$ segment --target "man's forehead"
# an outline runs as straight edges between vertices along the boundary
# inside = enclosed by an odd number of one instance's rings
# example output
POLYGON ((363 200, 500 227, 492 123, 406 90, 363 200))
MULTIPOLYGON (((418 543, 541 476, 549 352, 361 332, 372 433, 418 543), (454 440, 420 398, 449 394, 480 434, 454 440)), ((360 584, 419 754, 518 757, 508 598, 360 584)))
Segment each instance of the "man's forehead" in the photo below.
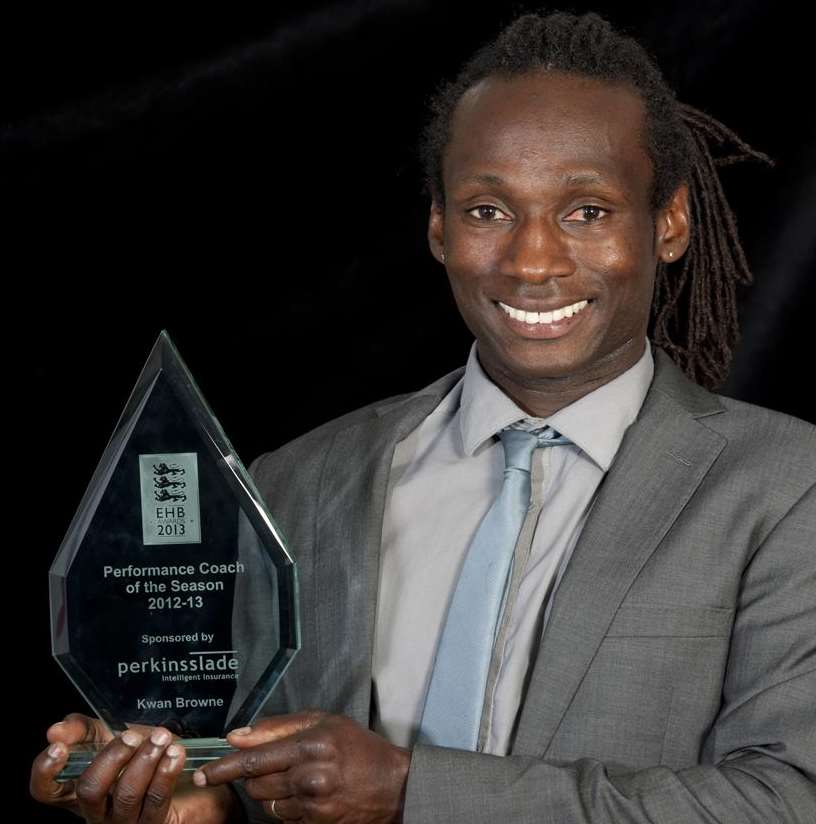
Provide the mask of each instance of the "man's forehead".
MULTIPOLYGON (((563 171, 558 176, 558 181, 568 188, 572 187, 577 188, 595 185, 601 187, 606 184, 617 182, 614 169, 608 173, 597 168, 593 168, 585 171, 563 171)), ((510 181, 508 176, 491 172, 472 173, 467 169, 462 169, 461 173, 451 182, 464 184, 469 183, 498 187, 504 186, 510 181)))
POLYGON ((606 114, 614 110, 621 110, 629 119, 633 115, 643 115, 645 108, 642 97, 631 84, 564 72, 542 70, 516 75, 491 75, 482 79, 465 91, 456 107, 454 118, 479 110, 516 109, 521 105, 527 104, 534 107, 553 107, 566 113, 577 112, 586 105, 594 112, 600 110, 606 114))
POLYGON ((509 171, 524 165, 546 169, 551 162, 559 166, 558 175, 567 184, 601 182, 601 178, 614 178, 622 175, 650 173, 651 167, 645 144, 645 106, 641 98, 627 86, 607 83, 590 78, 559 73, 538 73, 510 78, 492 77, 484 79, 465 94, 456 109, 445 159, 446 171, 451 171, 447 160, 453 160, 456 178, 473 174, 472 169, 486 160, 509 171))

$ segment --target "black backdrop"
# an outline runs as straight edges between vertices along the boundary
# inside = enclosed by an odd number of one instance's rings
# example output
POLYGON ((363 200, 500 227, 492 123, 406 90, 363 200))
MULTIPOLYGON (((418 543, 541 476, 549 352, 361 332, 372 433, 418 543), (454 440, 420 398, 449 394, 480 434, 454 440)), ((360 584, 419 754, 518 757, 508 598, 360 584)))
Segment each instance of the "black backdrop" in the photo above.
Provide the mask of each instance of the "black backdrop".
MULTIPOLYGON (((26 772, 48 722, 83 705, 49 655, 46 571, 156 334, 167 327, 245 461, 318 423, 376 398, 421 386, 464 361, 470 340, 424 239, 427 209, 414 152, 426 100, 436 83, 518 11, 539 5, 371 0, 364 2, 270 4, 266 11, 152 11, 139 6, 93 14, 87 11, 37 12, 2 25, 2 158, 7 406, 15 412, 6 437, 22 454, 6 466, 23 487, 7 505, 7 603, 14 606, 8 682, 20 695, 5 702, 20 723, 9 781, 14 801, 25 805, 26 772)), ((805 27, 785 19, 775 3, 715 0, 692 12, 684 2, 592 4, 648 44, 683 100, 708 111, 778 162, 773 170, 752 163, 725 170, 724 179, 757 280, 742 300, 743 337, 725 393, 814 421, 812 332, 816 190, 814 128, 806 96, 810 71, 805 27)), ((61 820, 65 814, 28 808, 28 820, 61 820)))

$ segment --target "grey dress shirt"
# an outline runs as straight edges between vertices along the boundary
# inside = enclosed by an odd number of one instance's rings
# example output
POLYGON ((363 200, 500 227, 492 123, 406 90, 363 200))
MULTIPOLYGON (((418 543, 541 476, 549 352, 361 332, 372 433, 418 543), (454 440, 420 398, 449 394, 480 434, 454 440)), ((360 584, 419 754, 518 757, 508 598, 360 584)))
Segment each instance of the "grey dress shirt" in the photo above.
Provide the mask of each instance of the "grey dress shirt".
POLYGON ((527 677, 547 615, 546 608, 580 534, 602 478, 611 465, 626 430, 637 417, 655 370, 649 341, 635 366, 546 419, 532 419, 490 380, 479 363, 474 343, 463 377, 419 427, 397 445, 392 464, 384 514, 373 662, 374 728, 398 746, 411 746, 418 728, 437 646, 457 577, 472 538, 500 488, 504 466, 503 450, 495 434, 505 427, 520 420, 553 427, 573 443, 535 451, 532 469, 532 503, 515 551, 512 574, 494 647, 483 711, 479 750, 498 755, 508 753, 527 677))

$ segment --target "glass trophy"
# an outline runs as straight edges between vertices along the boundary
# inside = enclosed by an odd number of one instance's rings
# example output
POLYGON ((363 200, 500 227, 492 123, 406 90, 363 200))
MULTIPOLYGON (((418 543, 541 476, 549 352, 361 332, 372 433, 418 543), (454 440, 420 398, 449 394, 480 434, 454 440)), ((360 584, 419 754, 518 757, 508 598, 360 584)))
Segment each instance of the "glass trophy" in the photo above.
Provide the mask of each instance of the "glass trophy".
MULTIPOLYGON (((113 733, 132 725, 162 725, 179 737, 187 750, 186 771, 231 751, 224 738, 229 730, 251 724, 299 647, 297 570, 280 533, 249 476, 166 333, 160 333, 74 517, 50 571, 52 653, 72 682, 113 733)), ((59 780, 75 779, 90 763, 101 745, 74 746, 59 780)))

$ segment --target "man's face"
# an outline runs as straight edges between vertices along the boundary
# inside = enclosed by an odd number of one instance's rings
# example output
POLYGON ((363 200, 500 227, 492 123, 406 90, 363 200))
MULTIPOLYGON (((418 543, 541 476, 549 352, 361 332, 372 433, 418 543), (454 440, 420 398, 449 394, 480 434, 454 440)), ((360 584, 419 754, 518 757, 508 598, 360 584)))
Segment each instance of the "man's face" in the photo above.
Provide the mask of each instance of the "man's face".
POLYGON ((687 209, 685 186, 657 216, 650 207, 652 166, 644 145, 644 104, 630 89, 572 75, 537 73, 509 79, 488 78, 467 92, 456 108, 444 161, 445 204, 432 205, 429 233, 432 251, 441 259, 444 250, 448 274, 460 312, 478 342, 479 357, 486 370, 498 383, 531 386, 554 377, 577 383, 607 381, 632 365, 641 355, 649 317, 657 258, 677 259, 687 245, 687 211, 683 238, 679 210, 687 209))

